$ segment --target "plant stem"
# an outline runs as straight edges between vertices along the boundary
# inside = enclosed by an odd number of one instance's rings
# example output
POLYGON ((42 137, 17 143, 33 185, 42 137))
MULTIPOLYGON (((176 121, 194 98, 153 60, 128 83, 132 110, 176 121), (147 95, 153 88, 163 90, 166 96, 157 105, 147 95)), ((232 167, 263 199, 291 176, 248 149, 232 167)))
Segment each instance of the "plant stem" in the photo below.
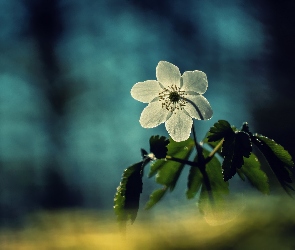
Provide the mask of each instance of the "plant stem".
MULTIPOLYGON (((194 162, 186 160, 180 159, 181 158, 176 158, 172 156, 167 155, 166 158, 166 160, 169 160, 174 161, 188 165, 194 167, 199 167, 200 165, 200 163, 198 162, 194 162)), ((210 153, 207 158, 204 159, 206 164, 212 159, 215 154, 219 149, 221 147, 224 140, 223 138, 215 147, 210 153)), ((202 148, 199 143, 198 145, 197 148, 202 148)), ((200 150, 198 153, 199 154, 200 150)))
POLYGON ((209 196, 212 201, 213 198, 211 192, 210 194, 211 189, 211 185, 210 182, 209 177, 206 171, 206 162, 203 154, 203 150, 202 146, 198 143, 196 133, 194 123, 192 128, 194 140, 195 142, 196 148, 198 155, 198 166, 203 176, 204 183, 209 193, 209 196))
POLYGON ((203 147, 198 143, 195 131, 194 125, 193 123, 192 130, 193 136, 197 152, 198 161, 197 161, 199 169, 203 177, 204 184, 208 192, 208 196, 213 205, 214 203, 214 198, 211 191, 212 190, 210 180, 208 175, 206 171, 206 166, 207 162, 204 157, 203 152, 203 147))
POLYGON ((195 144, 198 155, 198 159, 200 163, 201 162, 205 159, 204 158, 202 151, 203 151, 201 145, 198 143, 196 134, 195 131, 194 124, 193 122, 192 129, 193 137, 195 144))
POLYGON ((214 155, 222 145, 224 140, 223 138, 221 141, 220 139, 220 141, 210 153, 208 157, 213 157, 214 155))
POLYGON ((224 140, 223 138, 221 141, 220 139, 220 141, 210 153, 206 159, 205 160, 207 164, 211 159, 212 159, 215 154, 219 149, 222 145, 224 140))
POLYGON ((167 155, 166 158, 168 160, 170 160, 185 164, 190 165, 188 166, 198 167, 198 163, 186 160, 185 160, 178 158, 177 158, 167 155))

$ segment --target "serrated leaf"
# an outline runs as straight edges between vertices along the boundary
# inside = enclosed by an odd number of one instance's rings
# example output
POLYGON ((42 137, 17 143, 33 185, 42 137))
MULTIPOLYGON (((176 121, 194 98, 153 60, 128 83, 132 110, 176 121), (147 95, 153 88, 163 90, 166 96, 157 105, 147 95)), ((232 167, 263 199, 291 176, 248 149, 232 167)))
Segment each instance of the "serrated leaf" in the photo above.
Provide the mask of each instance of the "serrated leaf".
POLYGON ((278 144, 273 140, 261 135, 256 134, 251 137, 252 141, 258 148, 262 152, 273 172, 277 178, 284 190, 290 195, 289 189, 294 190, 294 188, 288 183, 292 183, 291 175, 290 171, 287 167, 293 167, 294 164, 290 155, 282 146, 278 144))
POLYGON ((222 155, 224 156, 224 160, 222 164, 223 174, 224 180, 227 181, 233 177, 236 173, 237 169, 241 168, 244 162, 244 157, 249 157, 252 150, 252 147, 249 135, 247 133, 240 131, 237 132, 229 135, 227 135, 224 139, 224 141, 222 147, 222 155))
MULTIPOLYGON (((190 171, 189 171, 187 187, 186 195, 188 199, 191 199, 195 197, 199 190, 202 185, 203 180, 203 176, 199 168, 197 167, 190 167, 190 171)), ((195 161, 197 160, 197 156, 196 155, 195 161)))
POLYGON ((239 175, 241 174, 247 178, 253 187, 254 187, 264 194, 269 194, 269 184, 267 175, 262 171, 260 167, 260 163, 257 157, 252 153, 251 154, 249 158, 244 158, 244 162, 243 166, 239 169, 237 170, 239 175))
POLYGON ((150 145, 150 152, 154 154, 157 159, 161 159, 166 157, 168 149, 167 146, 169 144, 169 140, 166 137, 157 135, 158 136, 152 136, 149 141, 150 145))
POLYGON ((227 121, 223 120, 219 120, 218 122, 213 125, 214 126, 210 128, 209 133, 207 137, 208 138, 208 142, 216 141, 220 141, 223 138, 231 134, 233 134, 233 131, 230 125, 227 121))
POLYGON ((117 216, 117 220, 118 222, 122 222, 126 221, 128 216, 125 210, 124 209, 125 200, 125 196, 122 196, 120 188, 120 185, 117 189, 117 191, 114 198, 114 209, 115 213, 117 216))
POLYGON ((284 163, 285 165, 289 167, 293 167, 294 165, 294 161, 293 163, 292 157, 287 150, 284 149, 284 147, 277 143, 273 140, 267 137, 257 134, 254 135, 254 136, 265 143, 273 152, 276 156, 276 157, 280 159, 280 161, 284 163))
POLYGON ((151 208, 162 199, 168 189, 167 185, 166 187, 165 185, 164 187, 160 189, 154 190, 150 196, 149 200, 146 204, 145 209, 147 210, 151 208))
MULTIPOLYGON (((209 181, 209 185, 205 185, 203 177, 203 182, 199 199, 199 208, 202 213, 206 213, 206 211, 210 211, 220 205, 223 201, 225 196, 229 195, 229 184, 223 180, 223 178, 221 164, 218 159, 214 156, 211 160, 211 161, 207 163, 205 172, 209 181)), ((208 150, 204 149, 204 156, 206 157, 208 156, 210 152, 208 150)))
MULTIPOLYGON (((173 190, 183 169, 184 165, 185 164, 169 160, 158 160, 155 164, 159 164, 158 171, 156 177, 156 182, 158 183, 169 187, 171 191, 173 190)), ((174 141, 170 139, 170 142, 168 146, 168 155, 177 158, 184 160, 188 159, 193 149, 194 145, 194 141, 190 138, 188 140, 180 142, 174 142, 174 141)))
MULTIPOLYGON (((210 141, 209 142, 208 137, 210 137, 211 133, 210 132, 206 132, 208 133, 205 136, 205 137, 202 142, 204 146, 205 145, 209 145, 210 147, 210 148, 214 149, 219 143, 222 139, 214 141, 210 141)), ((222 156, 221 153, 221 147, 217 150, 216 154, 217 153, 222 156)))
POLYGON ((132 224, 136 218, 139 206, 139 201, 142 190, 142 183, 143 167, 150 161, 146 161, 142 161, 135 164, 127 168, 123 173, 122 178, 120 184, 117 189, 114 200, 114 209, 117 216, 117 220, 120 222, 126 223, 126 221, 130 219, 132 224))

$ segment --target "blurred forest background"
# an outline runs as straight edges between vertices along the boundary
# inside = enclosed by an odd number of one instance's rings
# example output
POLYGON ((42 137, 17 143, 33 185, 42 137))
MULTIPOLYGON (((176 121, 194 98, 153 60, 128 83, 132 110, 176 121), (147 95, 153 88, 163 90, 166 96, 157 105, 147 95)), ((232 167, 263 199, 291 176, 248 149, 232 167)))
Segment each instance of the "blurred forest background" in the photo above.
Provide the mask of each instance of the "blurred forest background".
MULTIPOLYGON (((124 169, 130 165, 140 160, 140 148, 148 149, 148 141, 151 135, 158 134, 168 136, 164 126, 153 129, 143 129, 138 122, 140 114, 145 105, 134 100, 130 95, 130 89, 136 82, 155 79, 155 69, 159 60, 166 60, 178 66, 182 72, 196 69, 204 71, 208 75, 209 87, 205 95, 211 104, 214 112, 213 118, 209 121, 196 122, 196 129, 200 140, 214 123, 220 119, 225 119, 238 127, 247 120, 253 131, 261 133, 274 139, 295 155, 294 115, 295 107, 294 89, 295 71, 295 1, 239 0, 159 0, 84 0, 0 0, 0 226, 16 222, 27 213, 44 209, 53 209, 77 207, 111 210, 113 205, 113 197, 124 169)), ((185 179, 178 192, 184 197, 185 179)), ((152 179, 144 188, 154 189, 152 179)), ((149 198, 146 192, 144 199, 149 198)))

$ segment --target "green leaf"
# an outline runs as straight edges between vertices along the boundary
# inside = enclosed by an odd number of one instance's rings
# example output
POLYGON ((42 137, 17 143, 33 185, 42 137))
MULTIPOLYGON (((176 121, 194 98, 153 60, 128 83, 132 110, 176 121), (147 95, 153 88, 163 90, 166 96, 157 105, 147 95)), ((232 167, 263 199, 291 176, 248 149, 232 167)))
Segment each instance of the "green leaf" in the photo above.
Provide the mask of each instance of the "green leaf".
POLYGON ((158 202, 162 199, 168 189, 167 185, 166 187, 165 185, 163 188, 155 190, 153 192, 150 196, 149 200, 146 204, 145 209, 147 210, 151 208, 158 202))
POLYGON ((290 167, 294 167, 294 163, 291 156, 288 151, 284 149, 281 145, 277 143, 273 140, 267 137, 261 135, 255 134, 254 136, 267 145, 273 152, 278 159, 287 166, 290 167))
POLYGON ((260 163, 256 156, 252 153, 251 154, 249 158, 244 158, 244 163, 240 170, 239 168, 237 171, 239 175, 241 175, 246 176, 249 181, 252 185, 254 187, 264 194, 269 194, 269 184, 267 175, 262 171, 260 167, 260 163))
MULTIPOLYGON (((210 185, 206 185, 203 177, 203 182, 199 199, 199 208, 202 213, 206 213, 206 211, 210 211, 220 205, 224 202, 224 198, 229 194, 229 184, 223 180, 221 164, 218 159, 214 156, 211 161, 207 163, 205 171, 210 185)), ((204 156, 207 157, 210 152, 204 148, 204 156)))
POLYGON ((168 186, 170 189, 170 191, 173 191, 179 178, 182 171, 185 165, 177 163, 169 161, 169 162, 164 165, 158 172, 156 176, 156 182, 160 184, 168 186))
MULTIPOLYGON (((168 155, 174 157, 182 159, 188 159, 189 156, 194 146, 194 142, 190 137, 187 141, 177 142, 173 141, 170 137, 170 142, 167 147, 168 149, 168 155)), ((160 169, 167 164, 173 162, 163 159, 162 159, 154 161, 151 165, 151 169, 148 175, 149 178, 154 176, 159 170, 160 169)), ((173 163, 178 166, 179 164, 180 163, 174 162, 173 163)))
POLYGON ((140 193, 142 193, 142 181, 143 169, 145 165, 150 161, 146 160, 146 161, 142 161, 135 164, 127 168, 123 173, 122 178, 120 184, 117 189, 114 200, 114 209, 117 216, 117 220, 120 222, 126 223, 126 221, 130 219, 132 224, 136 218, 139 206, 140 193))
POLYGON ((244 157, 249 157, 252 150, 252 147, 249 135, 247 133, 240 131, 237 132, 229 135, 227 135, 224 139, 224 141, 222 147, 222 153, 224 157, 224 161, 223 161, 222 165, 224 180, 227 181, 233 177, 236 173, 236 170, 241 168, 244 162, 244 157))
POLYGON ((168 143, 169 145, 169 141, 166 137, 157 135, 158 136, 152 136, 149 141, 150 143, 150 152, 154 154, 157 159, 165 158, 167 154, 168 149, 167 148, 168 143))
POLYGON ((251 137, 252 141, 264 155, 269 165, 283 188, 291 196, 290 189, 294 191, 294 188, 288 183, 292 183, 291 174, 289 168, 295 166, 290 155, 282 146, 278 144, 273 140, 261 135, 256 134, 251 137))
MULTIPOLYGON (((195 197, 199 190, 202 185, 203 180, 203 176, 199 168, 197 167, 190 167, 190 171, 189 171, 187 187, 186 195, 188 199, 191 199, 195 197)), ((196 155, 195 161, 197 160, 197 156, 196 155)))
MULTIPOLYGON (((156 182, 158 183, 169 187, 171 191, 173 190, 176 184, 185 164, 177 162, 170 160, 159 160, 157 161, 160 166, 157 173, 156 178, 156 182)), ((188 140, 180 142, 176 142, 172 140, 170 140, 170 142, 168 146, 168 155, 177 158, 184 160, 188 159, 193 149, 194 145, 194 141, 190 138, 188 140)))
POLYGON ((166 161, 164 160, 160 159, 162 160, 157 160, 152 162, 150 169, 150 171, 148 175, 148 178, 150 178, 157 174, 158 170, 163 166, 163 161, 166 161))
POLYGON ((114 209, 115 213, 117 216, 117 221, 119 222, 123 222, 127 220, 128 216, 127 212, 124 210, 125 200, 125 195, 124 197, 121 193, 121 190, 120 185, 117 189, 117 191, 114 198, 114 209))
MULTIPOLYGON (((252 150, 251 140, 248 133, 242 131, 238 131, 235 127, 231 127, 229 123, 223 120, 220 120, 211 127, 204 141, 207 144, 213 148, 215 148, 219 142, 223 139, 222 146, 217 152, 224 158, 222 166, 224 180, 227 181, 233 177, 236 173, 237 169, 241 168, 244 162, 244 157, 249 157, 252 150)), ((248 124, 244 123, 243 128, 247 131, 247 125, 248 124)))
MULTIPOLYGON (((149 208, 155 205, 163 196, 166 192, 169 187, 171 192, 174 188, 182 171, 185 164, 183 163, 177 162, 170 160, 163 159, 159 159, 152 164, 149 176, 150 178, 156 174, 156 182, 163 185, 165 188, 158 190, 154 191, 150 197, 150 199, 147 203, 146 207, 149 208)), ((168 154, 170 157, 174 157, 179 159, 186 160, 188 159, 193 149, 194 145, 194 141, 190 138, 188 140, 180 142, 176 142, 171 139, 168 147, 168 154)))
POLYGON ((223 120, 219 120, 218 122, 213 125, 213 127, 211 127, 209 131, 209 135, 207 136, 208 140, 208 142, 216 141, 220 141, 223 138, 229 135, 233 134, 233 131, 230 125, 227 121, 223 120))

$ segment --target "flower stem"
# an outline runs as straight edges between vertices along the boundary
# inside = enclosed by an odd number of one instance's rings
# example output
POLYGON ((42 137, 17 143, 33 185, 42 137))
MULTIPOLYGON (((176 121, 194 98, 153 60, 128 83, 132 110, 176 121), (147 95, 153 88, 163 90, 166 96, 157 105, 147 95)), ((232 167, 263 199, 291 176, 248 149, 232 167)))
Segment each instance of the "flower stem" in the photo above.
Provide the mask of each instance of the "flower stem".
POLYGON ((203 177, 204 184, 208 192, 209 198, 209 199, 213 205, 215 203, 214 198, 211 191, 212 191, 210 180, 208 175, 206 171, 206 167, 207 161, 206 161, 208 158, 205 160, 203 153, 203 148, 197 141, 197 139, 195 131, 194 125, 193 123, 192 130, 193 136, 197 152, 198 159, 197 164, 198 162, 198 167, 203 177))
POLYGON ((204 161, 204 157, 202 152, 203 150, 200 144, 198 143, 196 134, 195 131, 194 124, 193 122, 192 129, 193 137, 195 144, 198 156, 198 160, 200 163, 204 161))

